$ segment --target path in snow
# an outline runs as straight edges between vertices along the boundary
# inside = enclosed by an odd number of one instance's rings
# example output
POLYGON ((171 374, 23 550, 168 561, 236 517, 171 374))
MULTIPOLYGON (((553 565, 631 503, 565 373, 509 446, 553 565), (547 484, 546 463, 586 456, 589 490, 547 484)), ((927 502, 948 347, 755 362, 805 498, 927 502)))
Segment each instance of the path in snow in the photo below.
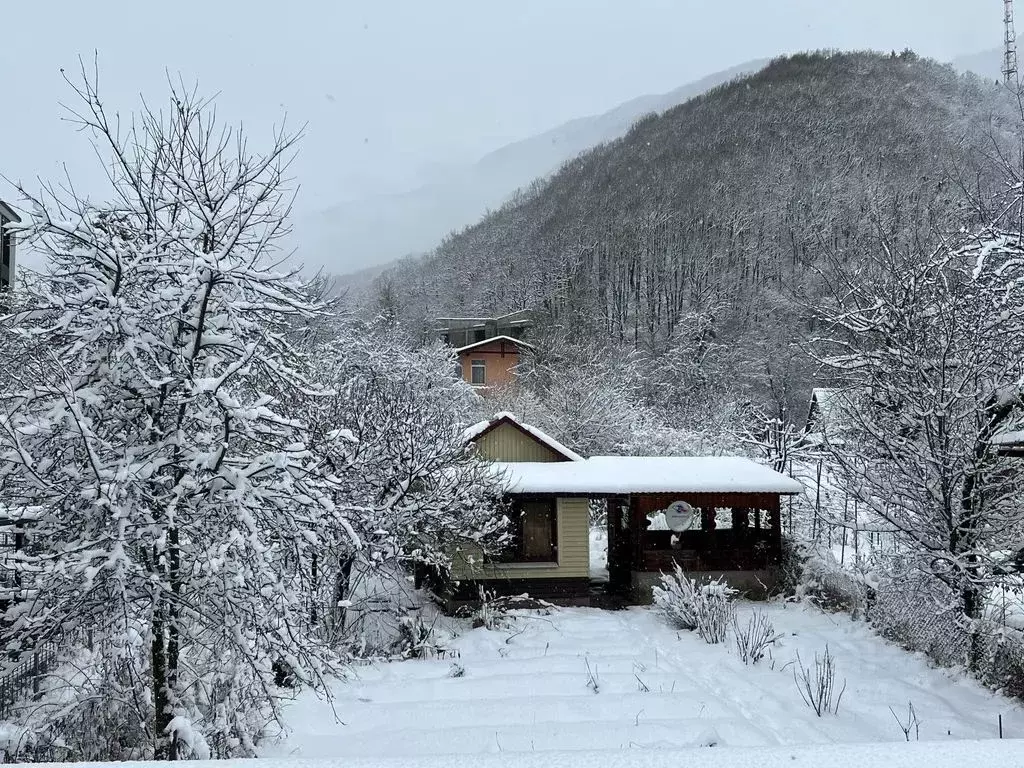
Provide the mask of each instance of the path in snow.
MULTIPOLYGON (((863 624, 800 605, 762 605, 783 635, 773 652, 775 668, 767 663, 745 668, 731 645, 709 646, 692 633, 675 633, 647 608, 612 613, 593 609, 564 609, 547 616, 519 617, 508 631, 471 630, 454 642, 465 676, 450 677, 452 661, 411 661, 361 668, 358 680, 334 685, 336 722, 330 705, 304 693, 289 708, 286 716, 293 733, 265 751, 268 756, 329 757, 364 756, 386 757, 570 750, 675 749, 709 745, 750 746, 896 741, 905 739, 888 707, 905 718, 909 700, 919 715, 921 740, 988 738, 997 735, 997 718, 1001 712, 1007 738, 1024 736, 1024 710, 957 673, 930 668, 925 661, 879 639, 863 624), (827 643, 848 683, 839 714, 818 719, 799 697, 792 674, 797 652, 809 664, 827 643), (598 688, 588 687, 588 665, 598 688)), ((742 621, 753 607, 746 603, 739 608, 742 621)))

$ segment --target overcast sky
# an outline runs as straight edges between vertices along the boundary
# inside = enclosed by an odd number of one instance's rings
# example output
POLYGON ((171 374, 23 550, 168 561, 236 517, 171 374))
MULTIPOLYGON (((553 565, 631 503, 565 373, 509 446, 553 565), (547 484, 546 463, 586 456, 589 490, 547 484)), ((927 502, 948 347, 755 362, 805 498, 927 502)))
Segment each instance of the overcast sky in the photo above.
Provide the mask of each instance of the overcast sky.
MULTIPOLYGON (((1000 45, 1002 4, 996 0, 490 0, 179 0, 170 4, 133 0, 3 2, 0 62, 3 72, 0 174, 12 178, 53 177, 66 162, 83 186, 98 179, 87 141, 60 120, 58 101, 69 96, 59 69, 75 69, 78 54, 100 53, 101 87, 108 103, 132 110, 141 92, 153 101, 162 97, 165 68, 220 94, 220 114, 244 122, 255 140, 265 135, 285 111, 294 124, 309 123, 296 173, 302 185, 301 210, 324 209, 336 201, 411 187, 435 165, 470 161, 495 148, 577 117, 603 111, 635 96, 668 91, 705 75, 751 59, 811 48, 911 48, 942 60, 1000 45)), ((12 197, 5 184, 0 196, 12 197)))

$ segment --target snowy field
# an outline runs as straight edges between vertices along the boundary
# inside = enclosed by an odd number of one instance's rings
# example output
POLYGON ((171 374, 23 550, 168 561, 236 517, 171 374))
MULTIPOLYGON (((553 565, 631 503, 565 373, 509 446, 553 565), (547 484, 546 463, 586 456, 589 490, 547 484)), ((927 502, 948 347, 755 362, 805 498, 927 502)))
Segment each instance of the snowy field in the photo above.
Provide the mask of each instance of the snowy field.
MULTIPOLYGON (((440 755, 504 756, 520 752, 525 764, 547 764, 543 755, 560 764, 626 766, 620 755, 611 760, 583 752, 638 753, 696 750, 685 763, 704 766, 703 748, 715 746, 715 765, 832 765, 814 757, 831 751, 792 751, 797 746, 893 742, 889 747, 847 751, 852 762, 895 764, 875 759, 896 750, 922 760, 898 764, 937 766, 961 750, 948 742, 996 739, 1000 713, 1007 738, 1024 737, 1024 710, 955 672, 930 668, 925 661, 879 639, 863 624, 794 604, 764 606, 782 636, 770 660, 745 668, 730 645, 708 646, 692 633, 677 634, 648 609, 608 612, 595 609, 563 609, 546 616, 521 615, 505 630, 472 629, 454 641, 452 659, 398 662, 362 668, 357 679, 334 685, 334 707, 305 694, 289 705, 287 716, 292 732, 264 750, 267 757, 370 759, 386 758, 431 760, 440 755), (847 684, 838 716, 817 717, 801 700, 792 677, 796 654, 810 664, 827 643, 847 684), (905 720, 909 701, 919 716, 921 741, 945 742, 931 751, 907 744, 890 708, 905 720), (557 756, 568 751, 579 754, 568 763, 557 756)), ((978 764, 979 746, 967 748, 972 760, 947 764, 978 764)), ((1001 765, 1024 765, 1019 744, 1014 760, 1001 765)), ((985 747, 994 755, 1003 747, 992 741, 985 747)), ((741 620, 753 606, 740 605, 741 620)))
MULTIPOLYGON (((998 766, 1002 768, 1018 768, 1024 764, 1024 741, 999 740, 950 742, 843 745, 801 747, 673 751, 634 750, 626 752, 577 751, 479 755, 456 761, 449 755, 408 758, 337 758, 330 760, 309 760, 290 758, 259 761, 260 768, 680 768, 862 768, 965 768, 969 766, 998 766)), ((252 760, 189 761, 190 768, 254 768, 252 760)), ((155 763, 126 762, 101 764, 113 768, 154 768, 155 763)))

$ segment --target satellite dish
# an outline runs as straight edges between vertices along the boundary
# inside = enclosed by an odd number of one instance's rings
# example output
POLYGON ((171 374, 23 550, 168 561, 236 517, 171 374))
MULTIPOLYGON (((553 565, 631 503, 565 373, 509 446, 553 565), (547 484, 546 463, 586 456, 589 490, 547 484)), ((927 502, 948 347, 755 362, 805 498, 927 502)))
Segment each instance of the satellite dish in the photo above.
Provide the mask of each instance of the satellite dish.
POLYGON ((684 532, 692 529, 699 520, 699 512, 691 505, 684 501, 675 501, 665 511, 666 522, 670 530, 677 532, 684 532))

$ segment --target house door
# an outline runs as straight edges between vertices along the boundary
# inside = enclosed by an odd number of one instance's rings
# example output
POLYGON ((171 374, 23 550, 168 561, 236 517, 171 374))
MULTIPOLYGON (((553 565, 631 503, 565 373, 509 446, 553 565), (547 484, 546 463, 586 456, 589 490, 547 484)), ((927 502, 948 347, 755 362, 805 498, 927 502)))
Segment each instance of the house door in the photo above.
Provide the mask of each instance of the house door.
POLYGON ((628 497, 613 497, 608 499, 608 554, 609 588, 615 591, 625 592, 631 588, 632 554, 634 550, 633 538, 636 534, 632 520, 630 505, 628 497))

